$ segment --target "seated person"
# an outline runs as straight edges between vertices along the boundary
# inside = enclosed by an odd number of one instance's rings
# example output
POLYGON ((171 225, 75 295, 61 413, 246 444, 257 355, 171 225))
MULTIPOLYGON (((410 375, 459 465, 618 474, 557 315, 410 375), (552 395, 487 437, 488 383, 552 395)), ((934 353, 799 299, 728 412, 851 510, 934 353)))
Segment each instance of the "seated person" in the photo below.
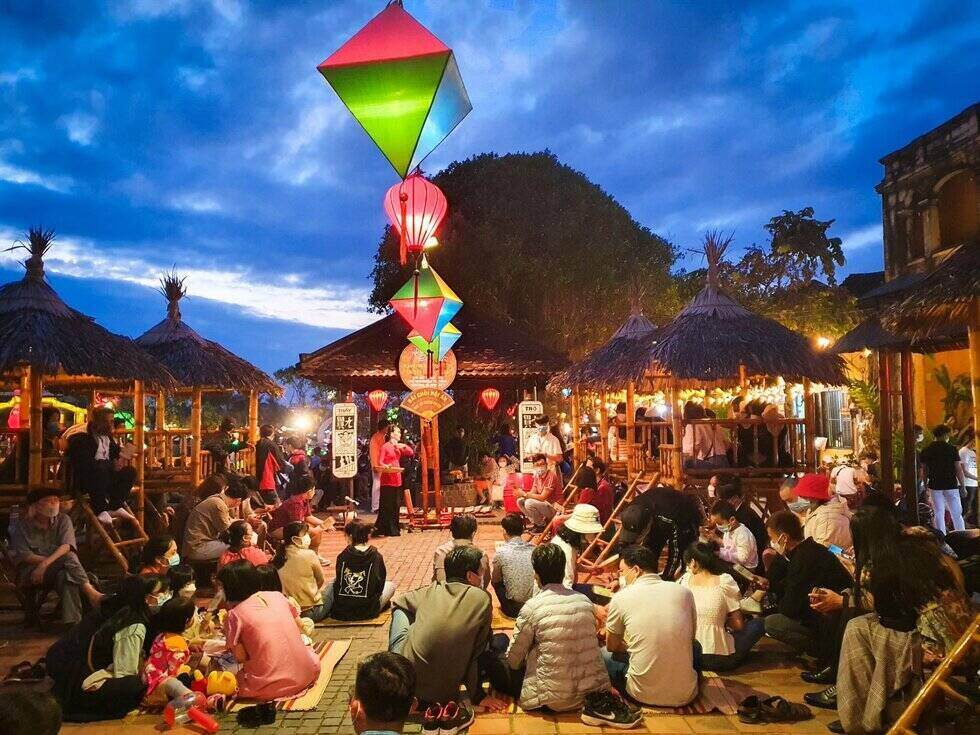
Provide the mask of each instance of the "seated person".
POLYGON ((174 598, 178 598, 187 601, 192 601, 197 591, 194 572, 193 568, 188 564, 180 564, 169 569, 167 575, 169 583, 169 588, 174 598))
POLYGON ((834 493, 836 497, 836 501, 845 505, 848 511, 852 513, 862 505, 867 495, 867 490, 870 480, 868 473, 860 467, 843 466, 839 468, 833 476, 834 480, 834 493))
POLYGON ((191 654, 188 642, 183 635, 192 622, 196 609, 192 602, 178 598, 172 598, 162 605, 151 621, 151 626, 155 634, 143 667, 143 680, 146 685, 145 704, 162 706, 175 697, 188 691, 176 678, 182 665, 190 664, 191 654))
POLYGON ((384 559, 380 552, 370 544, 371 525, 354 520, 346 524, 345 531, 348 545, 338 555, 336 563, 336 576, 333 584, 325 587, 323 603, 330 616, 338 620, 367 620, 375 617, 387 607, 397 588, 396 583, 388 580, 384 559))
POLYGON ((62 730, 62 712, 57 700, 48 693, 39 691, 8 691, 0 699, 0 731, 8 735, 58 735, 62 730))
POLYGON ((690 590, 676 583, 662 580, 657 573, 657 559, 650 550, 642 546, 631 546, 620 550, 620 588, 609 603, 606 624, 606 648, 603 655, 613 686, 637 702, 651 706, 676 707, 687 705, 697 697, 699 689, 700 646, 696 640, 697 614, 694 596, 690 590))
POLYGON ((768 518, 767 530, 772 548, 787 560, 787 564, 773 565, 770 569, 769 589, 777 604, 778 612, 765 618, 767 635, 788 645, 798 652, 816 651, 820 614, 811 609, 809 593, 817 587, 839 593, 853 585, 852 577, 835 555, 813 538, 804 538, 803 529, 797 516, 789 511, 779 511, 768 518))
POLYGON ((73 433, 69 439, 64 457, 67 466, 70 489, 76 496, 87 494, 93 511, 102 523, 110 526, 114 517, 134 522, 135 518, 124 505, 131 492, 137 476, 136 468, 129 465, 128 461, 132 458, 131 447, 125 453, 113 436, 113 412, 105 408, 98 408, 92 411, 92 416, 84 431, 73 433))
POLYGON ((232 521, 231 512, 238 509, 247 494, 243 487, 226 487, 220 492, 208 497, 196 504, 189 514, 184 531, 183 552, 182 556, 189 562, 216 562, 228 549, 228 545, 219 539, 219 535, 228 529, 232 521))
POLYGON ((731 671, 737 668, 746 660, 754 646, 765 633, 764 619, 760 618, 744 621, 740 608, 741 596, 736 580, 726 572, 726 567, 714 553, 714 546, 699 541, 685 551, 684 558, 687 571, 678 582, 690 590, 694 596, 697 619, 696 638, 702 649, 702 670, 715 671, 731 671))
POLYGON ((554 503, 562 501, 563 492, 562 483, 555 469, 549 466, 547 455, 538 453, 530 457, 534 467, 534 478, 530 491, 519 490, 515 491, 518 506, 527 517, 536 532, 542 531, 557 513, 554 503))
POLYGON ((417 678, 415 693, 422 706, 459 701, 466 727, 474 717, 469 702, 478 704, 483 695, 479 680, 477 659, 487 648, 491 632, 492 605, 490 595, 482 588, 481 553, 471 545, 452 548, 445 560, 446 582, 434 582, 428 586, 405 593, 394 598, 388 650, 404 655, 414 666, 417 678), (460 700, 460 684, 465 686, 466 695, 460 700))
POLYGON ((373 733, 395 735, 403 732, 405 721, 413 704, 416 679, 414 669, 408 660, 397 654, 386 652, 379 652, 362 659, 358 664, 354 687, 349 706, 350 715, 355 733, 362 735, 373 733))
POLYGON ((544 544, 535 548, 532 554, 532 563, 539 590, 523 607, 516 621, 513 636, 505 656, 507 664, 512 671, 524 670, 519 690, 507 693, 519 697, 520 706, 525 710, 544 708, 557 712, 576 710, 582 707, 590 693, 608 691, 610 686, 598 643, 596 619, 592 603, 583 595, 564 586, 565 562, 563 551, 552 544, 544 544))
POLYGON ((258 541, 258 534, 245 520, 237 520, 232 522, 228 529, 219 535, 219 539, 228 545, 228 549, 222 554, 218 561, 218 569, 233 561, 241 559, 246 559, 256 566, 269 563, 270 558, 266 552, 257 547, 258 541))
POLYGON ((601 523, 605 524, 613 512, 615 497, 614 488, 606 476, 606 467, 604 462, 597 458, 588 458, 587 462, 593 465, 596 481, 595 488, 583 486, 579 494, 578 502, 591 505, 598 509, 601 523))
POLYGON ((731 565, 739 565, 751 572, 758 566, 759 559, 755 540, 750 530, 736 519, 735 509, 726 500, 718 500, 712 507, 710 513, 716 530, 722 534, 721 546, 717 554, 721 559, 731 565))
POLYGON ((11 518, 8 529, 9 551, 17 571, 17 583, 24 587, 36 587, 45 590, 56 589, 60 598, 62 623, 72 625, 82 620, 82 597, 89 605, 97 606, 104 596, 92 585, 78 557, 74 527, 69 517, 60 511, 59 489, 41 487, 31 490, 27 496, 27 506, 24 512, 11 518))
MULTIPOLYGON (((474 546, 473 541, 478 528, 478 523, 476 518, 472 513, 454 514, 450 522, 450 531, 452 538, 436 548, 433 558, 433 570, 432 581, 445 582, 446 578, 444 563, 447 554, 454 548, 460 546, 474 546)), ((488 557, 483 551, 478 549, 481 555, 481 575, 484 589, 490 584, 490 566, 488 557)))
POLYGON ((169 534, 159 534, 150 537, 143 547, 141 558, 142 563, 140 574, 148 574, 167 575, 171 567, 180 565, 180 556, 178 552, 176 541, 169 534))
POLYGON ((810 500, 804 527, 804 537, 811 538, 825 546, 836 545, 843 549, 851 548, 853 543, 850 531, 850 512, 845 503, 832 502, 829 490, 829 476, 821 474, 808 474, 800 478, 794 490, 798 498, 810 500))
POLYGON ((308 526, 302 522, 291 522, 282 529, 283 539, 272 563, 278 569, 283 593, 294 600, 298 604, 303 616, 316 622, 328 617, 329 607, 324 604, 322 592, 325 582, 323 570, 316 552, 311 549, 311 537, 308 526))
MULTIPOLYGON (((731 483, 718 487, 719 499, 727 501, 735 511, 734 517, 739 523, 750 531, 755 541, 756 549, 760 557, 765 549, 768 548, 768 536, 765 529, 765 524, 761 517, 745 499, 739 478, 735 477, 731 483)), ((750 571, 761 573, 762 568, 760 564, 756 568, 748 567, 750 571)))
MULTIPOLYGON (((240 697, 268 702, 274 717, 275 703, 270 700, 298 696, 316 682, 320 672, 320 660, 302 641, 298 614, 281 592, 259 591, 259 579, 255 567, 245 559, 227 564, 217 575, 228 602, 234 606, 228 611, 225 625, 226 643, 241 666, 237 675, 240 697)), ((239 714, 241 724, 250 717, 243 712, 239 714)))
POLYGON ((317 551, 319 548, 324 524, 322 520, 313 515, 312 501, 315 490, 312 478, 304 477, 298 481, 297 490, 287 499, 273 511, 268 526, 271 537, 277 541, 283 539, 283 529, 287 524, 302 522, 308 526, 311 542, 309 547, 317 551))
MULTIPOLYGON (((629 507, 639 506, 649 510, 649 527, 643 543, 659 559, 665 548, 669 553, 664 566, 663 579, 673 579, 681 566, 683 550, 698 539, 700 527, 704 519, 700 506, 694 495, 685 493, 669 485, 659 484, 642 493, 631 503, 629 507)), ((645 514, 633 511, 638 519, 645 514)), ((625 539, 621 539, 623 544, 628 543, 625 539)))
POLYGON ((535 547, 523 539, 523 517, 516 513, 507 514, 501 521, 505 542, 497 548, 491 563, 491 582, 503 614, 512 618, 516 618, 522 607, 533 594, 534 584, 534 571, 532 567, 531 556, 535 547))
POLYGON ((552 544, 562 549, 566 560, 564 579, 563 583, 570 589, 574 588, 577 580, 577 560, 580 555, 603 529, 602 525, 599 521, 599 513, 595 507, 585 504, 578 504, 574 506, 572 514, 568 516, 551 541, 552 544))

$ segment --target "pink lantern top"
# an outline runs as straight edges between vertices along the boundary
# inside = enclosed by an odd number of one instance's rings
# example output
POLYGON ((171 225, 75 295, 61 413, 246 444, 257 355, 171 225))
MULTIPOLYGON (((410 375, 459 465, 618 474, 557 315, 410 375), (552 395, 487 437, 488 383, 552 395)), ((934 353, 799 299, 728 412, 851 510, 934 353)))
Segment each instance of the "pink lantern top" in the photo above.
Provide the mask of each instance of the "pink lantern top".
POLYGON ((384 207, 387 215, 393 226, 401 237, 401 262, 405 264, 407 254, 417 254, 422 252, 427 242, 434 234, 447 213, 447 202, 445 196, 438 187, 416 172, 403 181, 396 184, 387 191, 384 200, 384 207))

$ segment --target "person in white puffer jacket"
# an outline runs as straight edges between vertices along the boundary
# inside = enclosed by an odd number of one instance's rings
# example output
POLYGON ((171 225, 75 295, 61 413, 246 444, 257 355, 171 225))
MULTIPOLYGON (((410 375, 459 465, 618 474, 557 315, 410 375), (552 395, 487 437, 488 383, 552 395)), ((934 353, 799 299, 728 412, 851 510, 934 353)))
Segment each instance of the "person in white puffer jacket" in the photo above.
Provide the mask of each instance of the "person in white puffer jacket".
POLYGON ((561 548, 545 543, 532 552, 532 564, 540 591, 525 603, 516 621, 513 638, 506 654, 507 665, 513 670, 525 669, 519 700, 520 706, 526 710, 547 707, 554 711, 568 711, 582 708, 589 693, 609 691, 610 683, 598 644, 596 620, 592 603, 582 594, 564 586, 565 555, 561 548))

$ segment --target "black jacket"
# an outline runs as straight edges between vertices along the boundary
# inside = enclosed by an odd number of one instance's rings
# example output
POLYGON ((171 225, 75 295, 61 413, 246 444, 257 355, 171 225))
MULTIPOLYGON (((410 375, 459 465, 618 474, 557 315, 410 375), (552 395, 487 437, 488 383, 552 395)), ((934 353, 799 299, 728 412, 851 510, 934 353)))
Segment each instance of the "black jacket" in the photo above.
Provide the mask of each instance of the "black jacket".
POLYGON ((788 553, 788 563, 770 566, 770 588, 778 600, 778 610, 782 614, 805 623, 814 622, 820 615, 810 608, 809 594, 813 588, 825 588, 839 593, 851 587, 854 581, 850 574, 833 553, 812 538, 807 538, 788 553))
POLYGON ((288 460, 283 454, 279 446, 270 437, 263 437, 257 442, 255 450, 256 460, 256 482, 260 483, 267 458, 270 453, 274 456, 279 464, 280 471, 285 471, 288 460))
MULTIPOLYGON (((89 492, 103 482, 103 478, 97 476, 97 463, 95 456, 98 446, 98 440, 89 428, 85 431, 73 434, 69 439, 65 454, 66 464, 66 477, 69 491, 76 494, 89 492)), ((112 465, 119 456, 120 448, 114 438, 110 437, 109 446, 109 460, 112 465)))
POLYGON ((337 556, 336 577, 334 583, 334 600, 330 615, 333 619, 344 620, 363 620, 375 617, 380 611, 380 598, 386 579, 386 567, 381 553, 371 545, 364 552, 352 546, 348 546, 337 556))

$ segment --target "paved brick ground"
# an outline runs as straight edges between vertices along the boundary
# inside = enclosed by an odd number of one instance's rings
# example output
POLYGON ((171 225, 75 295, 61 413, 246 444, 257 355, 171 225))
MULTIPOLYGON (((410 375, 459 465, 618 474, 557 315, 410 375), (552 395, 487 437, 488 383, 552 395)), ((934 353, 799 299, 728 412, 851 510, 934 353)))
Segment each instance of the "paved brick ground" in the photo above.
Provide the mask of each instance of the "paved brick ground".
MULTIPOLYGON (((337 667, 321 702, 315 711, 281 715, 274 726, 249 730, 238 727, 233 717, 221 718, 221 732, 260 735, 291 733, 298 735, 354 733, 347 711, 348 692, 353 683, 357 661, 363 656, 386 648, 387 627, 336 627, 317 630, 317 636, 332 639, 353 638, 351 649, 337 667)), ((725 680, 745 694, 751 689, 781 695, 793 701, 802 701, 802 692, 814 690, 800 682, 799 669, 776 643, 764 641, 758 654, 744 671, 725 680)), ((397 581, 401 591, 411 589, 429 582, 433 549, 449 536, 447 531, 426 531, 401 535, 398 539, 381 539, 376 543, 385 557, 389 578, 397 581)), ((632 732, 651 733, 826 733, 826 725, 836 713, 819 711, 815 720, 790 726, 749 726, 739 723, 737 718, 715 715, 685 717, 672 715, 646 717, 644 727, 632 732)), ((471 735, 520 735, 619 732, 608 728, 589 727, 581 723, 576 715, 541 716, 523 715, 480 715, 470 730, 471 735)), ((36 660, 52 641, 49 636, 27 634, 21 625, 10 625, 8 615, 6 625, 0 617, 0 637, 10 642, 0 650, 0 672, 24 659, 36 660)), ((82 735, 156 735, 162 730, 159 718, 132 716, 120 722, 65 727, 62 732, 82 735)), ((477 539, 478 544, 490 553, 502 535, 498 526, 481 524, 477 539)), ((344 544, 342 533, 325 534, 320 553, 333 560, 344 544)), ((408 723, 406 733, 420 732, 418 724, 408 723)), ((195 732, 191 730, 176 730, 172 732, 195 732)))

